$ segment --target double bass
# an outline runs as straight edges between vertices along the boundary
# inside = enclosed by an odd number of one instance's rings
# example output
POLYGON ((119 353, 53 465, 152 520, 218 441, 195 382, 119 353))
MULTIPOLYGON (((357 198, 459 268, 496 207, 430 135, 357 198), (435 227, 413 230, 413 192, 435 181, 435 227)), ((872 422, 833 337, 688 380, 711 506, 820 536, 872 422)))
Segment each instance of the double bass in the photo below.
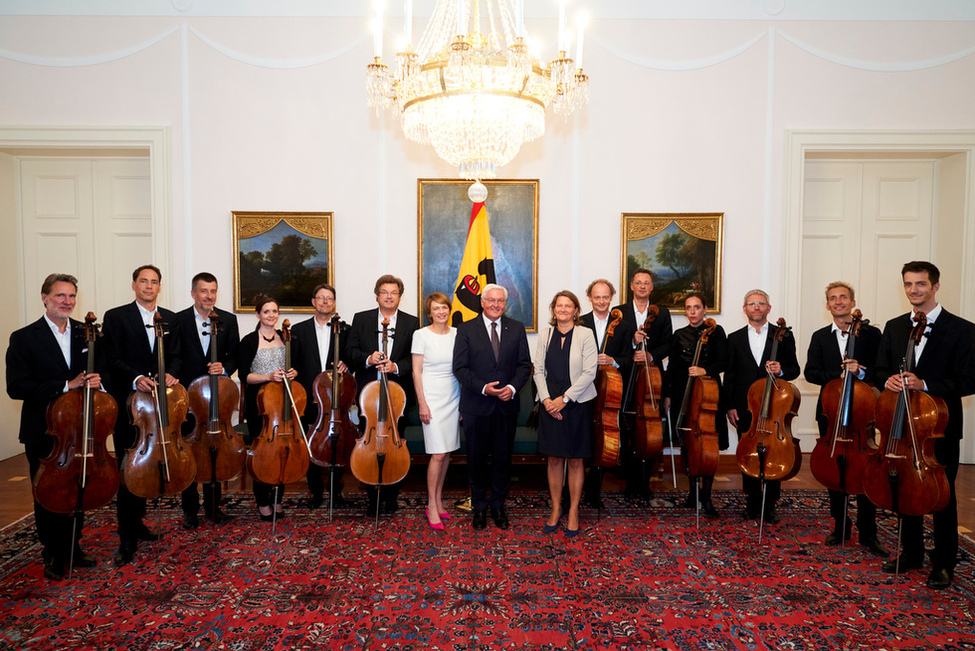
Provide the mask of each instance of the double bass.
MULTIPOLYGON (((820 396, 823 413, 827 417, 828 424, 825 435, 818 439, 810 458, 810 467, 815 478, 826 488, 846 494, 859 495, 864 493, 863 475, 868 459, 878 450, 874 440, 874 414, 876 402, 875 390, 867 384, 857 379, 853 373, 844 368, 841 378, 833 380, 825 385, 820 396)), ((847 344, 844 359, 851 360, 856 359, 856 344, 861 326, 870 323, 862 319, 861 310, 854 310, 847 333, 847 344)))
MULTIPOLYGON (((366 423, 365 432, 358 439, 350 457, 350 467, 354 476, 362 483, 377 486, 391 485, 401 481, 410 469, 411 457, 405 441, 398 432, 397 421, 403 414, 406 400, 405 390, 396 383, 390 383, 385 371, 381 369, 379 379, 366 384, 360 395, 360 408, 366 423)), ((382 361, 388 357, 389 319, 385 318, 382 323, 382 361)))
MULTIPOLYGON (((707 376, 695 377, 689 376, 676 422, 676 429, 680 434, 686 474, 690 477, 713 476, 716 472, 719 459, 719 443, 716 428, 716 416, 720 391, 718 381, 707 376)), ((708 318, 704 322, 704 329, 698 338, 691 366, 699 366, 701 353, 717 326, 715 319, 708 318)))
MULTIPOLYGON (((197 468, 196 481, 207 483, 231 480, 241 473, 246 461, 247 450, 242 437, 233 427, 232 416, 239 403, 240 393, 236 383, 227 376, 208 374, 195 379, 188 388, 189 410, 195 418, 195 429, 189 437, 197 468)), ((219 315, 213 310, 209 313, 210 363, 219 362, 217 338, 219 326, 219 315)))
MULTIPOLYGON (((623 388, 623 381, 619 370, 613 366, 603 365, 598 367, 595 383, 597 394, 593 415, 594 426, 593 427, 594 443, 593 466, 600 468, 614 468, 620 459, 620 411, 622 406, 623 388)), ((611 314, 612 319, 607 327, 600 353, 604 353, 609 339, 613 337, 616 328, 623 318, 622 312, 618 309, 614 309, 611 314)))
MULTIPOLYGON (((251 475, 260 482, 271 485, 286 484, 298 481, 308 472, 310 453, 300 420, 307 403, 307 396, 301 384, 292 381, 285 375, 280 382, 268 382, 259 389, 257 396, 258 409, 263 418, 263 426, 260 434, 255 440, 247 458, 251 475)), ((281 334, 285 350, 285 369, 291 369, 291 340, 290 323, 287 319, 283 322, 281 334)))
POLYGON ((133 424, 139 431, 135 446, 129 449, 125 455, 121 469, 121 481, 132 494, 147 498, 180 493, 194 481, 196 476, 196 463, 192 452, 184 443, 179 430, 187 415, 187 392, 180 383, 167 388, 164 349, 164 327, 161 314, 157 311, 154 318, 155 348, 157 359, 157 379, 150 392, 135 391, 128 397, 128 408, 133 424))
POLYGON ((350 373, 342 373, 338 371, 340 359, 340 334, 341 322, 338 314, 334 314, 331 319, 333 360, 332 371, 323 371, 314 380, 312 389, 315 402, 319 405, 318 416, 309 436, 311 461, 317 465, 331 469, 347 466, 358 434, 358 429, 352 422, 350 413, 354 406, 356 387, 354 379, 350 373))
MULTIPOLYGON (((111 502, 119 487, 118 462, 107 452, 106 439, 113 432, 118 410, 116 402, 109 394, 92 388, 86 379, 85 387, 71 390, 61 395, 49 405, 47 412, 48 434, 56 439, 54 448, 49 456, 41 461, 33 482, 34 499, 50 512, 70 514, 99 508, 111 502)), ((95 315, 89 311, 84 326, 88 353, 86 375, 95 373, 95 341, 101 336, 95 315)))
MULTIPOLYGON (((885 390, 877 401, 876 412, 876 424, 881 433, 881 441, 878 451, 868 460, 864 472, 864 486, 867 497, 877 506, 901 515, 920 516, 945 509, 950 499, 950 487, 943 466, 936 461, 933 449, 935 439, 943 437, 948 418, 948 410, 943 400, 920 390, 908 390, 905 385, 900 392, 885 390)), ((926 314, 919 312, 915 314, 915 324, 908 342, 901 373, 912 371, 914 366, 915 347, 920 343, 927 325, 926 314)))
MULTIPOLYGON (((661 404, 662 376, 659 367, 645 358, 632 373, 630 389, 632 390, 635 378, 635 420, 634 449, 638 458, 647 459, 655 459, 660 456, 663 450, 663 430, 660 412, 661 404)), ((651 303, 648 307, 648 313, 642 328, 644 332, 649 333, 653 322, 659 313, 659 308, 651 303)), ((646 338, 641 344, 642 349, 646 354, 646 338)))
MULTIPOLYGON (((801 467, 802 457, 798 439, 794 438, 791 431, 791 423, 797 412, 801 397, 797 388, 789 382, 774 377, 768 372, 767 377, 752 384, 747 395, 747 404, 753 418, 749 429, 740 439, 736 452, 736 461, 745 475, 765 481, 786 480, 795 476, 801 467)), ((770 361, 777 361, 778 348, 789 330, 784 318, 779 318, 773 338, 770 361)))

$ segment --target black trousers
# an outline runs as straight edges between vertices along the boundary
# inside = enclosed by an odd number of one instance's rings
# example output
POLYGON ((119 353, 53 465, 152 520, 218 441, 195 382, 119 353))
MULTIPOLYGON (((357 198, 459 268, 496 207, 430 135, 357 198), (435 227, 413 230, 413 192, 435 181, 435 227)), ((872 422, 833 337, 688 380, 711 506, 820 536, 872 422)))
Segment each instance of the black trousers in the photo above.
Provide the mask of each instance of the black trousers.
POLYGON ((473 509, 478 510, 503 507, 509 491, 513 448, 518 413, 507 415, 497 412, 487 415, 462 414, 467 448, 469 481, 473 509))
MULTIPOLYGON (((207 482, 202 484, 203 508, 206 515, 212 519, 214 511, 218 509, 221 501, 222 487, 220 482, 207 482)), ((195 514, 199 512, 201 499, 201 493, 198 487, 198 483, 194 481, 181 493, 181 502, 182 510, 186 513, 191 513, 195 514)))
MULTIPOLYGON (((742 487, 746 497, 746 509, 753 513, 758 513, 762 508, 762 481, 756 478, 743 474, 742 475, 742 487)), ((766 491, 764 508, 766 513, 770 512, 776 505, 780 497, 781 489, 781 481, 776 480, 774 481, 766 481, 766 491)))
MULTIPOLYGON (((137 531, 143 526, 143 519, 146 513, 146 499, 135 495, 122 483, 116 498, 117 514, 117 531, 121 540, 131 542, 135 540, 137 531)), ((135 445, 139 431, 120 415, 115 427, 114 438, 115 449, 120 469, 129 450, 135 445)), ((127 401, 123 400, 119 405, 125 405, 127 401)))
MULTIPOLYGON (((857 513, 856 525, 859 533, 859 538, 861 543, 867 540, 876 538, 877 531, 876 520, 876 506, 864 495, 856 495, 857 513)), ((848 494, 828 489, 830 504, 830 513, 835 522, 835 528, 838 533, 842 527, 843 520, 844 506, 848 500, 848 494)))
MULTIPOLYGON (((76 516, 51 512, 34 499, 35 526, 43 548, 42 555, 45 560, 56 560, 66 563, 69 558, 72 545, 77 545, 80 540, 85 515, 80 512, 76 516), (74 516, 78 518, 73 541, 72 534, 74 516)), ((41 442, 25 443, 25 451, 29 464, 29 473, 32 485, 40 466, 40 460, 46 458, 53 450, 55 439, 49 436, 44 436, 41 442)))
MULTIPOLYGON (((960 439, 939 438, 934 441, 934 451, 936 460, 944 466, 950 489, 950 498, 947 506, 943 510, 933 514, 933 532, 934 548, 931 554, 933 568, 953 570, 957 562, 958 540, 958 522, 955 483, 958 470, 960 454, 960 439)), ((923 525, 923 516, 904 516, 902 534, 903 554, 912 559, 922 559, 924 554, 923 525)))

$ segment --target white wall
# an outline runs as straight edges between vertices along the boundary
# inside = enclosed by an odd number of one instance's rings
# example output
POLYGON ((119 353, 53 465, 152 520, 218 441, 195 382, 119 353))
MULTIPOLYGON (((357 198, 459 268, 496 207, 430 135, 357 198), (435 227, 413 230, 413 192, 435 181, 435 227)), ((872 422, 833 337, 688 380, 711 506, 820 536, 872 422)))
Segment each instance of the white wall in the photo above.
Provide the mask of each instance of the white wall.
MULTIPOLYGON (((785 305, 783 218, 787 129, 951 130, 975 128, 975 22, 946 22, 630 20, 597 18, 590 27, 585 66, 591 80, 591 104, 577 119, 564 123, 552 116, 546 137, 528 146, 500 174, 506 178, 540 178, 539 319, 544 321, 549 297, 564 286, 580 293, 593 277, 620 278, 620 212, 725 212, 722 325, 730 331, 744 324, 737 306, 747 288, 765 286, 779 305, 785 305)), ((404 307, 416 306, 416 178, 453 177, 455 173, 431 151, 406 141, 392 118, 379 118, 365 106, 364 73, 372 52, 366 19, 355 17, 123 17, 6 15, 0 23, 0 126, 167 126, 171 137, 172 260, 161 260, 176 310, 188 304, 188 281, 195 272, 209 269, 223 281, 223 306, 231 305, 231 210, 334 211, 339 310, 345 315, 371 306, 373 280, 386 271, 403 277, 407 285, 404 307)), ((0 422, 0 458, 18 452, 14 418, 0 422)), ((554 20, 529 19, 528 28, 554 35, 554 20)), ((13 282, 3 284, 5 303, 20 306, 13 282)), ((0 210, 6 232, 13 232, 13 211, 0 210)), ((39 305, 23 305, 28 321, 38 317, 39 305)), ((970 307, 973 288, 969 282, 961 291, 970 307)), ((247 315, 242 330, 255 324, 247 315)))

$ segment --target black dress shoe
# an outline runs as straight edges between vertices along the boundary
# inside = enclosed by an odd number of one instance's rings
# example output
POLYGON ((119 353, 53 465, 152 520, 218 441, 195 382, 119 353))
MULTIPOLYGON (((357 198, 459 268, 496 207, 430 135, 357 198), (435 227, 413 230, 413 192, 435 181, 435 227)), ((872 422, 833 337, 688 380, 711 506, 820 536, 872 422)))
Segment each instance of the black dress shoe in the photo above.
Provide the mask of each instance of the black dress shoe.
POLYGON ((233 518, 227 515, 223 511, 218 508, 215 512, 211 513, 206 513, 206 518, 213 522, 214 524, 221 525, 227 522, 233 518))
POLYGON ((162 534, 155 533, 148 529, 145 524, 140 522, 138 526, 134 530, 134 535, 136 539, 144 541, 153 542, 161 540, 163 538, 162 534))
POLYGON ((123 566, 133 561, 137 548, 137 542, 134 540, 123 540, 120 544, 119 548, 114 555, 113 559, 116 566, 123 566))
POLYGON ((497 527, 503 530, 509 529, 510 523, 505 507, 503 506, 497 508, 491 508, 491 516, 497 527))
POLYGON ((766 512, 765 517, 765 521, 773 524, 777 524, 781 521, 781 517, 777 509, 774 507, 766 512))
POLYGON ((697 501, 695 497, 693 491, 687 495, 682 505, 685 508, 692 509, 696 509, 697 505, 697 501))
POLYGON ((743 512, 742 516, 744 520, 754 520, 758 518, 758 509, 754 510, 749 508, 745 508, 743 512))
POLYGON ((889 560, 882 565, 882 572, 889 574, 893 574, 898 571, 903 572, 911 570, 918 570, 923 568, 923 557, 917 558, 906 557, 902 554, 900 557, 889 560))
POLYGON ((345 499, 341 493, 335 493, 331 499, 331 503, 334 508, 341 508, 346 507, 350 505, 349 501, 345 499))
POLYGON ((716 518, 720 517, 720 513, 714 506, 712 502, 707 502, 702 505, 702 509, 705 515, 712 518, 716 518))
POLYGON ((926 581, 926 586, 931 589, 936 590, 942 590, 951 586, 953 578, 953 571, 944 568, 932 570, 926 581))
POLYGON ((482 530, 486 528, 487 524, 487 513, 485 509, 476 509, 473 511, 472 526, 474 530, 482 530))
POLYGON ((879 541, 875 537, 871 538, 860 539, 860 545, 866 549, 866 550, 875 555, 882 558, 886 558, 890 556, 890 551, 879 541))
POLYGON ((824 546, 837 546, 846 541, 850 540, 850 535, 842 536, 838 531, 834 531, 826 537, 824 541, 824 546))
POLYGON ((73 555, 73 566, 76 568, 89 568, 97 566, 97 559, 81 550, 80 548, 76 548, 73 555))
POLYGON ((391 514, 395 514, 398 510, 398 502, 395 498, 394 500, 383 501, 380 508, 382 513, 391 514))
POLYGON ((199 521, 197 513, 193 512, 184 512, 182 520, 182 528, 186 530, 193 530, 199 528, 199 521))
POLYGON ((309 502, 311 508, 316 509, 321 506, 324 502, 324 495, 321 493, 312 493, 309 502))
POLYGON ((45 560, 43 574, 46 579, 53 581, 61 581, 65 575, 65 568, 64 563, 59 559, 53 558, 49 560, 45 560))

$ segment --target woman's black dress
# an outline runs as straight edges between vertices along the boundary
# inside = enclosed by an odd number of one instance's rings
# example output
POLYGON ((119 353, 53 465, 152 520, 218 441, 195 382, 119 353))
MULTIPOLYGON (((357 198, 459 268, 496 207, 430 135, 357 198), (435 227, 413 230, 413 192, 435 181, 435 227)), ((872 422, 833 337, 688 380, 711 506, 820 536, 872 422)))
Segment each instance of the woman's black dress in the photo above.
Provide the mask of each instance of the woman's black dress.
MULTIPOLYGON (((541 406, 539 412, 538 453, 543 455, 564 458, 590 458, 592 454, 592 401, 582 402, 568 402, 561 412, 562 420, 555 419, 541 406)), ((557 329, 553 330, 545 360, 546 375, 545 379, 550 397, 557 397, 563 394, 571 385, 569 374, 569 357, 574 329, 569 331, 564 338, 557 329)))

